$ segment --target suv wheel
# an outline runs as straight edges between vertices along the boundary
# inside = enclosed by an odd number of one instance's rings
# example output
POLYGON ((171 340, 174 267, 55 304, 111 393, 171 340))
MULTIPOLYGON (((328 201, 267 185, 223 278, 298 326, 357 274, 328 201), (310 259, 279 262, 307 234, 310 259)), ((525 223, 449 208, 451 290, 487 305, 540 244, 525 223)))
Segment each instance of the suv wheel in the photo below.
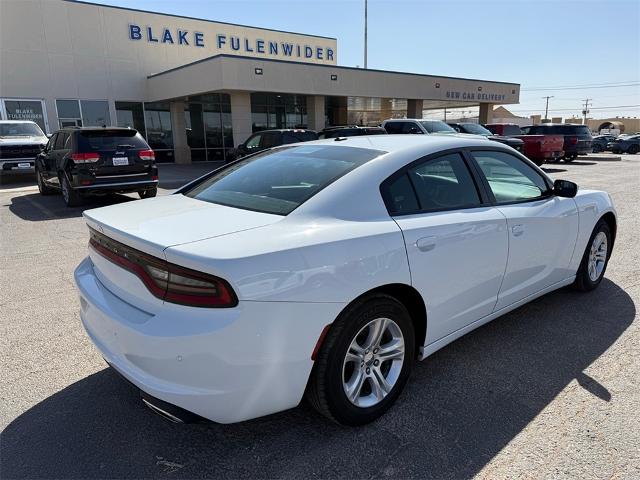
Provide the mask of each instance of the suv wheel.
POLYGON ((36 173, 38 189, 41 195, 51 195, 57 192, 56 191, 55 189, 47 185, 46 184, 42 176, 42 171, 41 173, 40 169, 36 168, 36 173))
POLYGON ((151 198, 156 196, 157 194, 157 187, 152 187, 154 188, 144 190, 140 190, 138 193, 141 199, 151 198))
POLYGON ((381 294, 366 298, 347 308, 333 324, 320 351, 309 382, 307 397, 316 410, 338 423, 346 425, 362 425, 377 419, 390 408, 402 391, 411 371, 415 358, 414 328, 410 317, 405 307, 393 297, 381 294))
POLYGON ((67 176, 63 173, 61 173, 59 178, 62 192, 62 195, 66 205, 69 207, 74 207, 80 205, 82 202, 82 197, 76 190, 72 188, 68 181, 67 176))
POLYGON ((628 151, 629 154, 637 154, 640 150, 640 146, 634 144, 634 145, 629 146, 628 151))

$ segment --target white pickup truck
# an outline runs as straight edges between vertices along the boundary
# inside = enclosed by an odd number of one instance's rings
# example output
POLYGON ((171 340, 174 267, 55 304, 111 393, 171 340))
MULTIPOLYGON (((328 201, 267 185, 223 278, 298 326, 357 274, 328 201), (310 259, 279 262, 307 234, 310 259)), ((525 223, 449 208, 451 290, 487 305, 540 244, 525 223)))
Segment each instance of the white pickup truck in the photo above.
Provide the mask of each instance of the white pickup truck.
POLYGON ((29 121, 0 121, 0 175, 11 173, 33 173, 35 166, 35 158, 45 146, 49 140, 46 135, 35 122, 29 121))

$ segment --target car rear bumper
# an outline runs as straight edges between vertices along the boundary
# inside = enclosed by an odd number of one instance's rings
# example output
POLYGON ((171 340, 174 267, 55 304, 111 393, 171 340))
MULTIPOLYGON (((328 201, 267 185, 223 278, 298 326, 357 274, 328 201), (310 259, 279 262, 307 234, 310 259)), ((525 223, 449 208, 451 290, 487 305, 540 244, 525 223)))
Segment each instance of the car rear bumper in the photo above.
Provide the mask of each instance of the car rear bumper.
POLYGON ((158 183, 158 180, 145 179, 146 180, 133 180, 113 179, 116 181, 112 181, 100 183, 95 183, 87 185, 78 185, 73 187, 74 189, 86 194, 124 193, 135 192, 142 190, 145 190, 157 187, 158 183))
POLYGON ((89 336, 107 362, 129 381, 152 397, 219 423, 237 422, 295 407, 302 398, 313 363, 311 355, 324 326, 333 321, 344 305, 335 303, 270 302, 241 301, 237 307, 226 309, 187 307, 166 303, 152 312, 142 310, 123 300, 107 289, 96 275, 91 258, 86 258, 75 270, 75 279, 80 295, 82 323, 89 336))
POLYGON ((33 173, 35 170, 35 158, 19 158, 15 159, 0 159, 0 174, 5 173, 9 173, 13 174, 20 173, 33 173))

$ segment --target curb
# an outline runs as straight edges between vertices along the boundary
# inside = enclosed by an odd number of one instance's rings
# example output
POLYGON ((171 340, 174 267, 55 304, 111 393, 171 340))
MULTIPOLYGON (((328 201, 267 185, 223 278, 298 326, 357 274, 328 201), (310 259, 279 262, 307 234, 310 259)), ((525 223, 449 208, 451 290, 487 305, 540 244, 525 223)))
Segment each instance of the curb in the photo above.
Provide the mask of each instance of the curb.
POLYGON ((583 156, 578 156, 577 159, 580 160, 605 161, 620 161, 622 160, 621 156, 593 156, 585 155, 583 156))

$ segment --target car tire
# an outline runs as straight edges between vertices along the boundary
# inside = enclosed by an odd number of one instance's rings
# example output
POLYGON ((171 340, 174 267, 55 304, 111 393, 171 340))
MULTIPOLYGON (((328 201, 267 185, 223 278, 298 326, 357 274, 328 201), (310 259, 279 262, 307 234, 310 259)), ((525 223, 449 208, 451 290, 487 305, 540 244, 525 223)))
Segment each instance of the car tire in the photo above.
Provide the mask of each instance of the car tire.
POLYGON ((73 189, 68 181, 67 177, 64 173, 60 173, 59 177, 63 199, 65 203, 68 207, 74 207, 78 206, 82 204, 82 196, 74 189, 73 189))
POLYGON ((405 306, 393 297, 383 294, 376 294, 359 300, 348 307, 331 326, 319 352, 309 382, 306 395, 312 406, 323 415, 340 424, 354 426, 369 423, 383 415, 393 404, 406 384, 415 361, 415 335, 412 320, 405 306), (351 390, 351 397, 346 393, 351 390), (382 332, 381 336, 375 332, 382 332))
POLYGON ((44 180, 42 176, 42 172, 37 168, 36 167, 36 172, 37 184, 39 192, 42 195, 51 195, 57 193, 57 190, 47 185, 44 180))
POLYGON ((545 159, 535 158, 537 159, 532 159, 532 162, 539 167, 540 167, 545 163, 545 159))
POLYGON ((603 151, 603 147, 598 144, 594 144, 592 148, 592 153, 600 153, 603 151))
POLYGON ((157 194, 157 187, 153 187, 152 189, 140 190, 138 194, 141 199, 151 198, 156 196, 157 194))
POLYGON ((606 270, 610 256, 612 244, 612 238, 610 229, 608 223, 601 219, 596 225, 589 240, 576 275, 575 281, 573 285, 575 289, 585 292, 595 289, 601 282, 606 270))
POLYGON ((640 150, 640 146, 636 145, 630 145, 627 151, 628 154, 637 154, 640 150))
POLYGON ((571 162, 577 158, 577 155, 568 155, 564 157, 564 161, 567 162, 571 162))

